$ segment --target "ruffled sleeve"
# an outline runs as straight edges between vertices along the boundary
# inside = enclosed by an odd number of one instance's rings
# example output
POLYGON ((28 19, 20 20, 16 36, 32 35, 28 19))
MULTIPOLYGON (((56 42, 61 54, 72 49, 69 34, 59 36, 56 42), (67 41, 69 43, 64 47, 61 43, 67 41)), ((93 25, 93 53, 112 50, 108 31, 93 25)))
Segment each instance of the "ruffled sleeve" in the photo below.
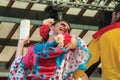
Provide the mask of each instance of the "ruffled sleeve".
MULTIPOLYGON (((64 58, 61 64, 57 70, 56 71, 55 75, 52 77, 56 79, 57 78, 59 80, 60 79, 64 80, 65 79, 71 74, 78 70, 86 70, 87 69, 86 65, 91 57, 91 55, 87 47, 87 46, 83 41, 83 40, 77 37, 74 37, 78 40, 77 41, 78 46, 73 50, 70 50, 66 53, 68 54, 65 54, 64 58)), ((71 80, 73 80, 72 78, 71 80)))
POLYGON ((18 56, 13 62, 10 68, 10 71, 8 75, 8 80, 25 80, 26 79, 26 75, 27 77, 30 73, 30 69, 26 68, 22 61, 23 56, 22 58, 22 56, 18 56))
POLYGON ((91 57, 90 51, 88 50, 87 46, 81 38, 77 38, 77 42, 78 46, 75 51, 76 52, 80 53, 79 54, 80 59, 78 59, 82 62, 81 63, 79 66, 80 69, 85 70, 87 69, 86 65, 90 59, 91 57))
POLYGON ((15 59, 11 65, 9 75, 9 80, 26 80, 26 76, 29 76, 31 71, 31 69, 33 65, 33 56, 34 58, 33 49, 34 45, 30 45, 32 46, 29 46, 28 51, 26 55, 27 56, 22 57, 24 56, 19 56, 15 58, 15 59))

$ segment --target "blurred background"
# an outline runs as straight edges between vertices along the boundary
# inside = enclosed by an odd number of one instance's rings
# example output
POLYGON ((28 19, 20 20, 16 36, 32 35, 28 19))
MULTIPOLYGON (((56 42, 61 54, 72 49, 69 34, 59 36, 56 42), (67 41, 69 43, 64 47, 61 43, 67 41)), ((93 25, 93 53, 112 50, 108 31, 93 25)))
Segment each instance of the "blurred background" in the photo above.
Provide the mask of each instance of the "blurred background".
MULTIPOLYGON (((93 34, 98 30, 103 27, 110 24, 111 20, 111 13, 114 7, 120 1, 114 0, 0 0, 0 77, 7 77, 9 70, 10 66, 12 62, 15 57, 16 49, 19 36, 20 22, 23 19, 28 19, 31 21, 30 38, 31 41, 30 44, 27 44, 26 47, 31 44, 38 42, 41 38, 39 35, 38 27, 42 24, 43 19, 50 18, 54 18, 55 20, 59 20, 63 19, 69 22, 72 28, 71 32, 70 33, 78 36, 84 40, 88 46, 92 38, 92 34, 93 34)), ((90 80, 102 80, 101 75, 101 66, 100 61, 99 61, 88 69, 86 72, 90 78, 90 80)), ((25 48, 24 53, 27 51, 27 48, 25 48)), ((0 80, 3 80, 3 78, 0 78, 0 80)))

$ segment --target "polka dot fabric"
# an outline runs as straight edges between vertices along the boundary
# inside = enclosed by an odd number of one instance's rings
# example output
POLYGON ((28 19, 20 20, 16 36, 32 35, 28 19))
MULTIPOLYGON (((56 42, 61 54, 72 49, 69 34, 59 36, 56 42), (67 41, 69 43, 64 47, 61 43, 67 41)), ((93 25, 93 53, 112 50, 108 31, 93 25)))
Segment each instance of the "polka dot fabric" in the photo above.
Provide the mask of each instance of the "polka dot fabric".
POLYGON ((80 67, 80 65, 85 64, 89 61, 90 56, 91 56, 88 49, 87 48, 86 44, 81 40, 83 39, 77 38, 76 39, 81 42, 79 43, 78 47, 74 50, 72 51, 68 51, 68 53, 66 54, 64 59, 62 63, 58 69, 56 71, 55 75, 53 77, 54 79, 59 80, 68 80, 66 79, 70 80, 74 80, 71 76, 70 78, 70 74, 71 74, 77 70, 78 69, 82 69, 82 67, 80 67))
POLYGON ((9 76, 10 80, 24 80, 24 76, 28 76, 30 74, 30 70, 24 68, 24 66, 21 62, 22 58, 22 56, 18 56, 13 62, 10 69, 9 76))

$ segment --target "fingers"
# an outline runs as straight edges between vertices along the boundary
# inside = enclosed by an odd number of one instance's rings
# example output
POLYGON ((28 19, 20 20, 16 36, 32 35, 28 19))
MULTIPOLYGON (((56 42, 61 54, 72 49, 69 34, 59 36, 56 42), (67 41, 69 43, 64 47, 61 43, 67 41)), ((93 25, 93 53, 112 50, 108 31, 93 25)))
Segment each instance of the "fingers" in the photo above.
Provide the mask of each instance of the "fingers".
POLYGON ((89 80, 88 76, 84 73, 84 75, 80 78, 83 80, 89 80))
POLYGON ((70 77, 73 77, 73 74, 70 74, 70 77))
POLYGON ((58 46, 56 47, 63 48, 64 45, 62 44, 58 44, 58 46))
POLYGON ((74 38, 73 39, 72 37, 71 42, 74 46, 77 46, 77 40, 74 38))
POLYGON ((22 39, 20 40, 22 44, 26 44, 30 42, 29 36, 28 36, 24 39, 22 39))
POLYGON ((71 43, 68 43, 65 47, 67 50, 73 49, 77 48, 75 47, 77 46, 71 43))
POLYGON ((29 43, 30 41, 30 39, 26 40, 25 44, 29 43))
POLYGON ((66 48, 71 44, 69 43, 65 45, 65 49, 66 48))
POLYGON ((29 43, 30 41, 29 37, 28 36, 25 40, 25 44, 29 43))
POLYGON ((68 46, 66 49, 67 51, 71 49, 71 46, 68 46))
POLYGON ((30 39, 28 35, 26 38, 26 43, 29 43, 30 41, 30 39))
POLYGON ((66 45, 66 47, 67 51, 71 49, 72 49, 72 45, 70 43, 66 45))
POLYGON ((74 38, 72 38, 70 44, 69 42, 66 46, 65 44, 65 48, 67 48, 67 50, 74 49, 77 47, 77 40, 74 38))

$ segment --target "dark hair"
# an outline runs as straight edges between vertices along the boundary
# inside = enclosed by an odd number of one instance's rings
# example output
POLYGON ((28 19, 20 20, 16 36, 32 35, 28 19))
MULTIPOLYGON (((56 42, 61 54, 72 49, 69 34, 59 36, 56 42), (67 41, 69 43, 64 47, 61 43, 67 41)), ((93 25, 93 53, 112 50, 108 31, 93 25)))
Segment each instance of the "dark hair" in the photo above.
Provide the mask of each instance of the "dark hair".
MULTIPOLYGON (((120 10, 120 3, 116 5, 113 11, 115 12, 115 15, 117 15, 117 14, 120 10)), ((120 17, 119 19, 115 22, 120 22, 120 17)))
POLYGON ((120 3, 116 5, 113 11, 117 14, 120 10, 120 3))
POLYGON ((68 30, 69 34, 71 30, 71 27, 68 21, 62 20, 57 20, 59 21, 55 21, 52 25, 53 26, 60 22, 64 21, 65 22, 69 25, 70 30, 68 30))
MULTIPOLYGON (((65 22, 69 25, 70 30, 68 30, 68 33, 70 33, 71 29, 71 27, 69 23, 70 22, 68 22, 64 20, 59 20, 55 21, 52 25, 53 26, 60 22, 64 21, 65 22)), ((40 41, 40 43, 45 42, 48 40, 49 36, 49 34, 46 39, 44 38, 43 37, 40 41)), ((50 31, 50 30, 49 29, 49 31, 50 31)))

